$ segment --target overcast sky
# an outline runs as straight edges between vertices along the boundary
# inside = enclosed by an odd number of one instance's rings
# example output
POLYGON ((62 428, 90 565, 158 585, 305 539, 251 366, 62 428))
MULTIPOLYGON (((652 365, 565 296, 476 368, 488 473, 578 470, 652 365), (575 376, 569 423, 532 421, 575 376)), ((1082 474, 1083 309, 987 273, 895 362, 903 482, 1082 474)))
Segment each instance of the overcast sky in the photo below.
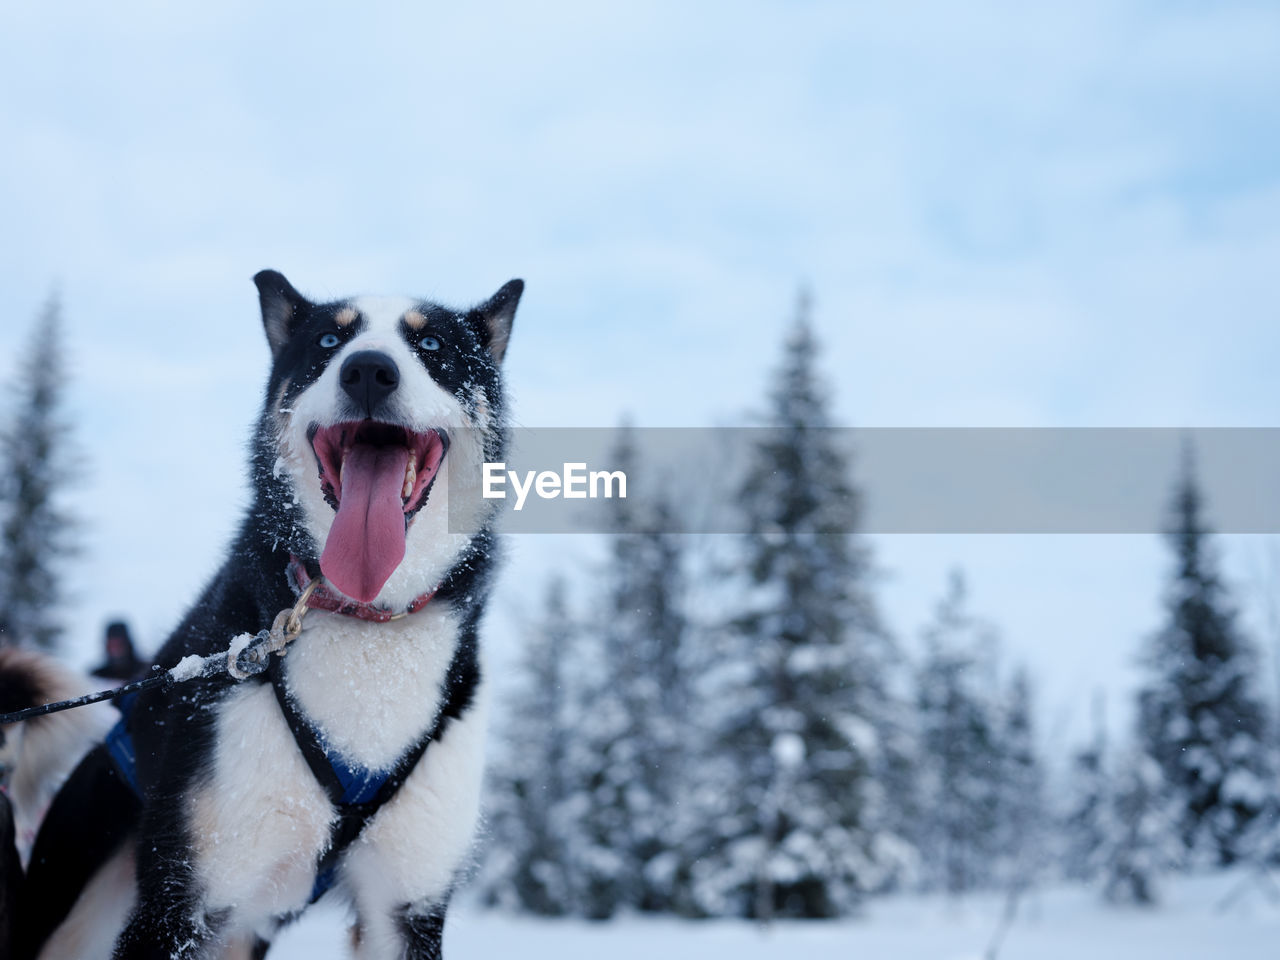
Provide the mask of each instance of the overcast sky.
MULTIPOLYGON (((626 411, 642 426, 728 424, 759 408, 798 285, 810 285, 840 422, 868 426, 1266 426, 1280 424, 1274 369, 1280 346, 1280 9, 1270 4, 1173 2, 858 4, 846 2, 353 4, 221 2, 206 9, 125 0, 112 4, 7 4, 0 13, 0 288, 7 295, 5 369, 51 288, 63 297, 79 466, 73 476, 86 550, 72 570, 71 647, 82 660, 96 647, 104 618, 128 614, 145 646, 154 648, 217 563, 242 501, 243 449, 268 364, 250 275, 269 265, 315 297, 400 291, 462 304, 485 297, 513 275, 528 281, 507 364, 521 425, 612 425, 626 411)), ((910 643, 954 563, 968 569, 977 608, 1002 626, 1009 649, 1038 670, 1050 729, 1081 722, 1095 684, 1124 695, 1139 639, 1157 625, 1164 552, 1154 537, 915 537, 877 538, 889 622, 910 643)), ((582 546, 565 538, 516 541, 493 633, 499 664, 515 648, 525 587, 582 546)), ((1264 543, 1242 537, 1225 544, 1228 567, 1251 619, 1262 609, 1264 543)))

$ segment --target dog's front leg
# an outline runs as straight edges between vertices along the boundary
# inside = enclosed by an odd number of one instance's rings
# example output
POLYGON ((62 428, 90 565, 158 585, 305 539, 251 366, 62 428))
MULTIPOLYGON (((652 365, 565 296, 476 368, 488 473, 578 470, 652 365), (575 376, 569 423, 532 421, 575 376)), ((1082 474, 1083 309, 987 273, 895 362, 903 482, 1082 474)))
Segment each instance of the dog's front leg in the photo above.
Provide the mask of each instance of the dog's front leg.
POLYGON ((434 903, 420 906, 407 905, 376 917, 358 911, 360 916, 352 933, 354 956, 360 960, 439 960, 442 956, 442 943, 446 903, 434 903))
POLYGON ((140 903, 117 942, 113 956, 114 960, 197 960, 208 956, 208 948, 216 941, 221 917, 204 913, 199 905, 184 900, 166 904, 140 903))
POLYGON ((446 906, 442 904, 425 912, 413 912, 410 908, 406 908, 399 918, 399 925, 405 948, 404 957, 408 960, 439 960, 442 956, 442 947, 445 912, 446 906))
POLYGON ((207 909, 200 891, 185 830, 156 812, 154 806, 145 819, 137 846, 138 899, 133 912, 116 942, 113 960, 196 960, 207 956, 226 920, 225 910, 211 914, 207 909))

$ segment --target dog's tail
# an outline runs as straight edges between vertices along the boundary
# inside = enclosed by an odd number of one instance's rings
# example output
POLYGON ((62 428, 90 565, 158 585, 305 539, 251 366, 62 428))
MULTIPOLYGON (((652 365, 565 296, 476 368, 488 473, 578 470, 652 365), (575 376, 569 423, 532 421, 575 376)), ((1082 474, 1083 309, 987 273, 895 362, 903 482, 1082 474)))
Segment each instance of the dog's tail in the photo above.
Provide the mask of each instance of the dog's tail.
MULTIPOLYGON (((100 741, 114 719, 114 709, 105 703, 47 715, 0 727, 0 783, 5 787, 13 812, 16 845, 24 865, 42 818, 60 785, 91 746, 100 741)), ((9 647, 0 648, 0 714, 81 695, 91 690, 88 679, 50 656, 9 647)))

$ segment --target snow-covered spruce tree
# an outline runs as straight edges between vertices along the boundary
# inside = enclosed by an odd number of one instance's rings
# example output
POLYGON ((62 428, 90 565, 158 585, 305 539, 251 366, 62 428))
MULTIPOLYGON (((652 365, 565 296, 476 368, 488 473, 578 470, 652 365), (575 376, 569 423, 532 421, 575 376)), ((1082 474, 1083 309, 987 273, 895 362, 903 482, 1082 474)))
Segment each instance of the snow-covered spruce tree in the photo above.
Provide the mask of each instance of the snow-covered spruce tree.
POLYGON ((710 722, 713 740, 704 775, 715 769, 718 790, 703 788, 704 851, 691 870, 698 909, 710 915, 824 917, 848 914, 866 891, 885 885, 901 844, 887 834, 886 800, 876 779, 888 715, 883 666, 892 644, 879 620, 870 590, 871 567, 867 548, 854 534, 861 509, 845 454, 829 426, 828 399, 815 371, 818 349, 809 325, 807 299, 803 299, 769 398, 768 424, 755 445, 739 492, 745 527, 740 564, 741 611, 727 621, 722 638, 725 656, 714 698, 717 714, 710 722))
POLYGON ((995 835, 997 879, 1002 886, 1012 889, 1022 889, 1037 880, 1047 860, 1046 812, 1044 790, 1044 769, 1035 736, 1033 689, 1025 667, 1017 667, 1004 695, 999 718, 998 738, 999 762, 996 779, 997 801, 997 823, 995 835))
POLYGON ((626 426, 620 429, 610 464, 628 475, 629 497, 609 504, 609 556, 602 573, 601 620, 591 626, 599 643, 586 674, 581 712, 585 721, 574 741, 572 770, 579 783, 582 814, 570 846, 572 866, 582 911, 590 917, 603 919, 622 907, 652 912, 673 910, 682 857, 676 812, 690 738, 687 716, 689 701, 682 653, 686 631, 683 558, 672 507, 660 493, 642 499, 633 434, 626 426))
MULTIPOLYGON (((575 824, 565 838, 566 865, 571 881, 575 914, 594 919, 608 919, 635 894, 635 863, 630 859, 631 834, 624 797, 635 772, 633 760, 627 756, 628 704, 618 695, 616 669, 629 670, 621 625, 614 605, 621 586, 615 578, 629 579, 637 520, 635 516, 635 499, 629 496, 609 503, 610 554, 603 573, 605 600, 593 599, 593 609, 604 611, 584 623, 584 636, 573 710, 582 720, 570 741, 567 765, 575 824)), ((625 473, 634 489, 635 448, 630 429, 622 427, 610 459, 612 467, 625 473)))
POLYGON ((1096 879, 1102 866, 1101 853, 1105 839, 1104 828, 1112 795, 1105 723, 1102 714, 1102 699, 1100 694, 1095 700, 1094 734, 1090 743, 1075 752, 1070 761, 1060 824, 1059 862, 1066 878, 1079 881, 1092 881, 1096 879))
POLYGON ((527 637, 519 669, 520 683, 508 705, 499 729, 498 746, 501 762, 490 765, 488 784, 489 837, 480 883, 488 904, 544 915, 564 915, 575 908, 573 890, 566 864, 565 834, 575 829, 567 765, 571 736, 568 693, 568 677, 578 628, 569 611, 564 580, 555 577, 548 585, 542 622, 527 637))
POLYGON ((1000 721, 997 705, 994 630, 967 611, 967 592, 963 576, 956 570, 925 634, 925 654, 917 677, 917 704, 920 733, 919 783, 921 810, 915 842, 922 855, 921 876, 925 889, 941 889, 954 896, 994 883, 994 866, 999 852, 1000 802, 999 777, 1003 767, 1000 721))
POLYGON ((61 360, 61 311, 57 299, 50 299, 39 317, 26 351, 16 366, 11 420, 0 434, 0 503, 3 507, 3 525, 0 529, 0 644, 31 645, 47 649, 55 647, 62 630, 56 613, 60 604, 59 563, 73 551, 72 523, 57 501, 69 475, 66 461, 67 427, 61 416, 64 384, 61 360))
POLYGON ((1269 784, 1264 744, 1268 718, 1252 687, 1258 659, 1253 645, 1240 629, 1227 591, 1218 574, 1209 534, 1202 517, 1202 498, 1188 453, 1174 494, 1167 538, 1175 556, 1174 572, 1166 592, 1167 624, 1150 639, 1144 658, 1147 680, 1138 698, 1139 740, 1144 751, 1154 759, 1182 808, 1178 831, 1193 863, 1226 864, 1247 853, 1239 839, 1266 803, 1269 784))
POLYGON ((1164 779, 1159 764, 1145 753, 1136 750, 1123 758, 1117 769, 1114 790, 1103 808, 1102 841, 1097 854, 1104 896, 1108 901, 1145 906, 1154 904, 1158 898, 1158 884, 1161 877, 1182 865, 1185 850, 1179 837, 1179 826, 1183 811, 1182 803, 1164 779))
POLYGON ((681 874, 687 861, 686 838, 677 810, 681 802, 688 765, 696 744, 688 722, 690 705, 686 661, 688 626, 684 605, 686 588, 682 539, 677 535, 674 508, 660 493, 650 506, 648 528, 637 535, 636 575, 641 593, 630 600, 642 604, 636 610, 634 663, 625 692, 637 774, 625 797, 631 825, 631 857, 638 872, 633 904, 644 912, 669 912, 681 898, 681 874))

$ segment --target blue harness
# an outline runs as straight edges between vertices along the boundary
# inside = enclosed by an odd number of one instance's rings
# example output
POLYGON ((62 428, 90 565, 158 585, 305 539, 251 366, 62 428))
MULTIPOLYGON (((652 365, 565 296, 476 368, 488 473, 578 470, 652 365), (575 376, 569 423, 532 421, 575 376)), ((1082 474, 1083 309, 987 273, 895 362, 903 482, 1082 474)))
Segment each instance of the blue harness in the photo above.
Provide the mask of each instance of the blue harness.
POLYGON ((123 716, 112 728, 106 736, 105 745, 109 755, 118 774, 136 795, 141 799, 142 793, 137 779, 136 756, 132 738, 127 729, 127 722, 137 699, 137 693, 130 693, 115 701, 115 705, 123 716))
MULTIPOLYGON (((339 859, 380 807, 392 798, 422 756, 436 731, 431 731, 406 751, 390 770, 375 770, 350 762, 324 745, 323 739, 301 713, 287 693, 280 667, 281 657, 273 655, 268 670, 269 682, 302 754, 313 774, 338 811, 338 818, 332 827, 328 846, 317 865, 316 877, 309 903, 314 903, 334 885, 339 859)), ((131 692, 115 702, 122 716, 105 738, 105 746, 118 773, 140 799, 144 797, 137 776, 137 757, 128 725, 138 694, 131 692)))

